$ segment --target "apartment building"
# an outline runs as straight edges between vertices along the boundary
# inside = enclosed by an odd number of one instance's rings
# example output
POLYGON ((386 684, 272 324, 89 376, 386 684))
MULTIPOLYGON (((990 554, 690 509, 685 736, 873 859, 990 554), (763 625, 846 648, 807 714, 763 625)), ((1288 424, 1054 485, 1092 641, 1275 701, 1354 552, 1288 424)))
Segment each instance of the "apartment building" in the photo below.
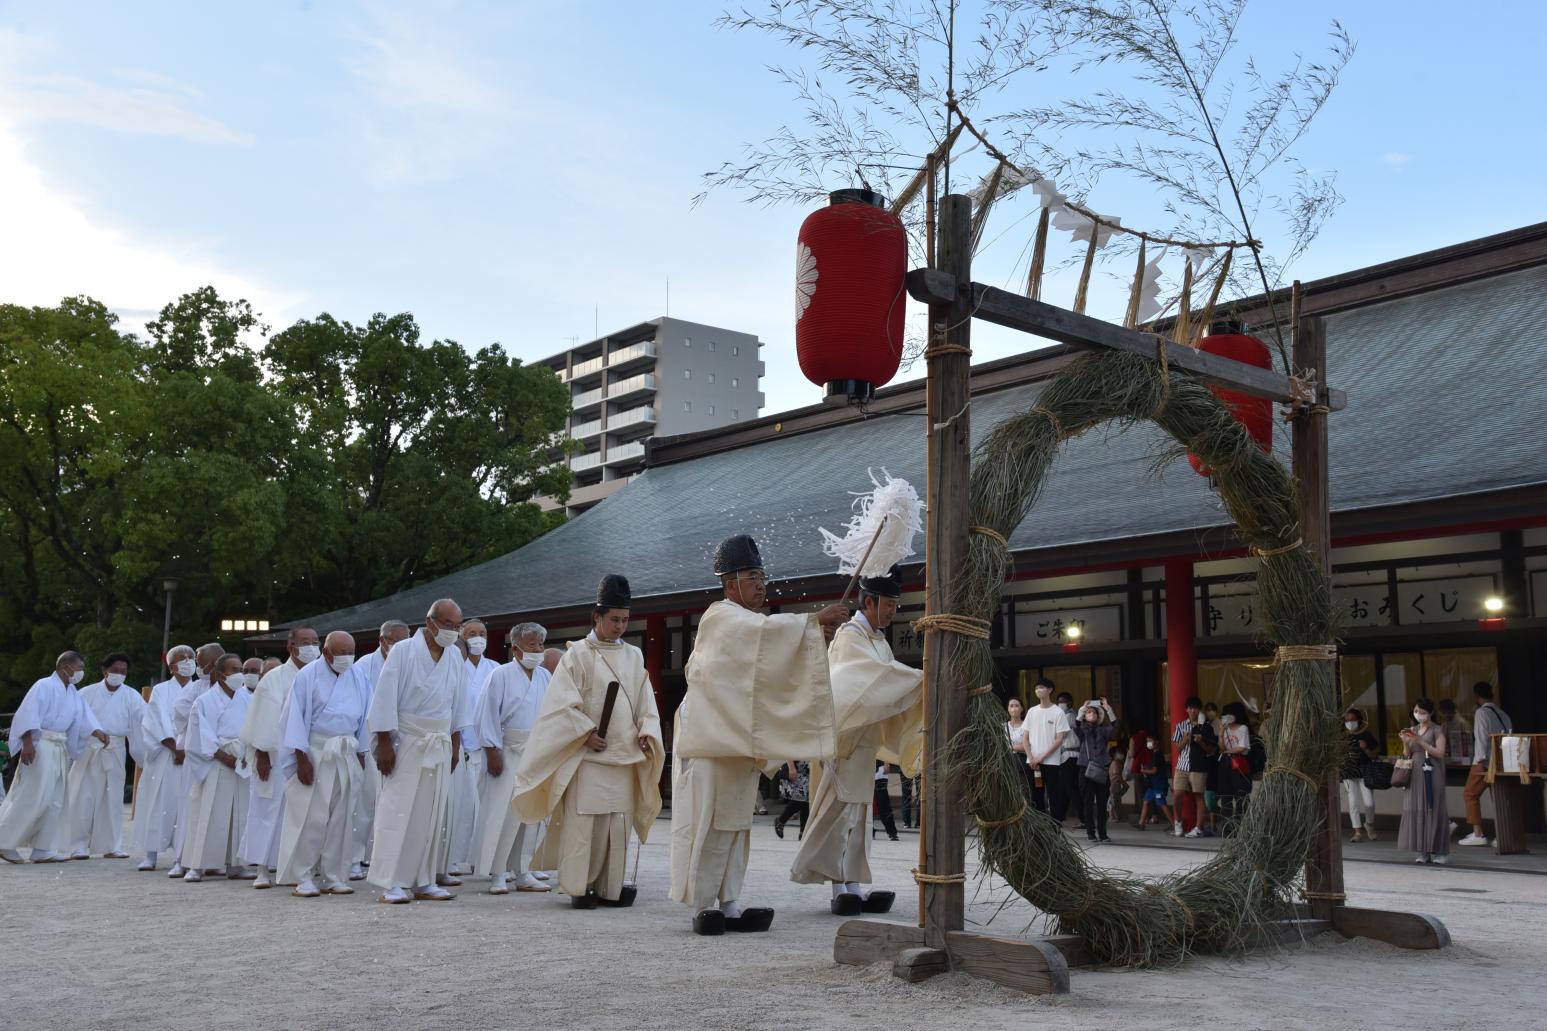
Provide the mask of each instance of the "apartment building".
MULTIPOLYGON (((565 508, 571 515, 587 509, 621 487, 642 469, 646 438, 704 431, 758 417, 765 400, 759 385, 765 369, 756 335, 667 317, 646 321, 541 360, 570 388, 572 399, 568 433, 584 447, 566 460, 574 474, 574 485, 565 508)), ((547 511, 561 506, 554 499, 538 499, 547 511)))

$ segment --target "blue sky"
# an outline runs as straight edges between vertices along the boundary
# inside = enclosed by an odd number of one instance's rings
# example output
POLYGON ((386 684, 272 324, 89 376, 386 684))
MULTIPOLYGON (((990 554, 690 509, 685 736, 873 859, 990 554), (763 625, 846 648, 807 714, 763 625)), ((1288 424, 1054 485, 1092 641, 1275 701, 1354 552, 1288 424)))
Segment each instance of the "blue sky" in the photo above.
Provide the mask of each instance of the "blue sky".
MULTIPOLYGON (((764 67, 801 58, 758 36, 714 29, 720 3, 288 3, 157 4, 0 2, 0 300, 38 305, 89 292, 124 313, 128 324, 204 281, 252 300, 276 327, 324 311, 360 322, 376 311, 413 311, 426 334, 477 347, 496 340, 521 358, 540 358, 590 335, 662 314, 669 276, 671 315, 756 332, 766 343, 768 411, 814 401, 793 360, 792 254, 803 208, 760 208, 727 191, 692 209, 701 174, 800 116, 791 96, 764 67)), ((1360 47, 1335 97, 1298 153, 1311 168, 1337 171, 1346 202, 1294 274, 1310 279, 1547 219, 1541 184, 1547 153, 1539 107, 1546 88, 1547 4, 1259 0, 1242 27, 1245 49, 1277 65, 1276 47, 1318 49, 1328 19, 1339 16, 1360 47)), ((981 257, 979 279, 1008 283, 1024 241, 1011 225, 981 257)), ((1090 205, 1144 225, 1149 197, 1114 182, 1091 193, 1090 205)), ((1011 353, 1025 342, 989 332, 976 348, 979 359, 1011 353)), ((1121 288, 1109 282, 1097 296, 1096 314, 1117 315, 1121 288)), ((1051 283, 1044 297, 1068 302, 1068 278, 1051 283)))

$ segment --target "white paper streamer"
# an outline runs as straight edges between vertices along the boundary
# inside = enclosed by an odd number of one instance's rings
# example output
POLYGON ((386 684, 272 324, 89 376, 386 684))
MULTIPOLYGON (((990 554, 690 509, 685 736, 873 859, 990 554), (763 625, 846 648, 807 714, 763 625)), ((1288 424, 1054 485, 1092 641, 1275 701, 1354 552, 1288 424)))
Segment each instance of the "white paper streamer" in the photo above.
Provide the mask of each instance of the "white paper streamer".
POLYGON ((884 575, 893 565, 914 554, 912 543, 914 535, 922 530, 921 514, 924 508, 916 490, 908 481, 893 477, 883 468, 884 482, 870 472, 875 490, 857 495, 853 506, 854 514, 846 524, 846 532, 841 537, 823 528, 818 528, 824 539, 823 550, 826 555, 839 559, 838 574, 853 574, 874 539, 875 545, 860 572, 864 576, 884 575))

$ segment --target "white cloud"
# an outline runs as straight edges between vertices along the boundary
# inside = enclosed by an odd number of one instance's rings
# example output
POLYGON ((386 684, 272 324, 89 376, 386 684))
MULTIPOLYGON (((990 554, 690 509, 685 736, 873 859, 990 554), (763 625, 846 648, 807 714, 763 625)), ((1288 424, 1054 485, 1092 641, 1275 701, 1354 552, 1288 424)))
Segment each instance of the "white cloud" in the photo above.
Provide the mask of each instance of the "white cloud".
POLYGON ((0 248, 0 302, 28 305, 53 305, 66 296, 89 294, 120 314, 125 329, 139 332, 148 318, 179 295, 207 284, 215 286, 224 297, 247 297, 271 325, 282 326, 303 298, 273 289, 225 268, 194 244, 172 245, 138 240, 95 219, 82 199, 64 194, 52 186, 44 172, 28 158, 22 133, 16 125, 0 119, 0 226, 5 226, 5 246, 0 248))
POLYGON ((1384 163, 1398 168, 1406 166, 1412 159, 1412 155, 1400 152, 1389 151, 1382 154, 1381 159, 1384 163))

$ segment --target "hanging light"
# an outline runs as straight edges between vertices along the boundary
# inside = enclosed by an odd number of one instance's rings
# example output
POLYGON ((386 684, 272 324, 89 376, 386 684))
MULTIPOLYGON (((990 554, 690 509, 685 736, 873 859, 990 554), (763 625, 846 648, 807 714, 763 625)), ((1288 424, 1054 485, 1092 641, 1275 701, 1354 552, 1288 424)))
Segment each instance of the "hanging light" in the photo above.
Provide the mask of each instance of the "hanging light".
MULTIPOLYGON (((1272 357, 1268 346, 1260 339, 1245 333, 1243 323, 1227 320, 1215 323, 1200 343, 1200 351, 1265 369, 1272 368, 1272 357)), ((1273 434, 1272 401, 1215 386, 1209 387, 1263 451, 1271 454, 1273 434)), ((1195 471, 1206 477, 1213 475, 1213 471, 1197 456, 1189 454, 1188 461, 1195 471)))
POLYGON ((808 215, 797 236, 796 347, 802 373, 825 390, 825 401, 838 404, 866 403, 878 388, 893 379, 901 363, 904 330, 907 236, 900 219, 888 210, 882 197, 869 189, 844 189, 829 194, 829 205, 808 215))
POLYGON ((1071 625, 1063 631, 1064 638, 1063 651, 1068 652, 1075 652, 1079 650, 1081 641, 1083 637, 1083 629, 1078 625, 1071 625))

